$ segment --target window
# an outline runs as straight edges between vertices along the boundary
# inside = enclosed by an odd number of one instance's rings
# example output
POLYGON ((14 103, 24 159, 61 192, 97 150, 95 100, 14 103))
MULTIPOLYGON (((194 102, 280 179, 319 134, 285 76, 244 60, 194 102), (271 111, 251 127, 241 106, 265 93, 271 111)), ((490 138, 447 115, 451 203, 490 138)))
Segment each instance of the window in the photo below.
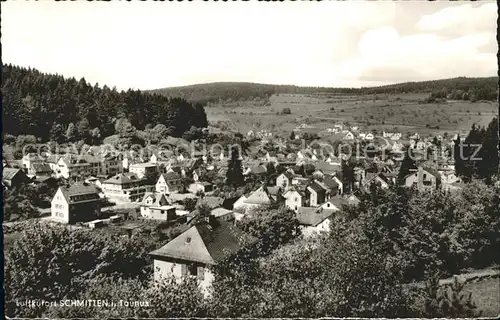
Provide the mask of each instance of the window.
POLYGON ((197 274, 198 280, 204 280, 204 267, 200 266, 198 267, 197 268, 197 274))
POLYGON ((295 196, 294 201, 297 202, 298 200, 297 196, 296 198, 295 196))
POLYGON ((193 264, 189 264, 191 265, 188 265, 188 275, 191 276, 197 276, 198 268, 196 265, 193 264))
POLYGON ((330 207, 330 203, 327 203, 327 207, 330 207))
POLYGON ((185 242, 189 244, 191 241, 191 237, 187 237, 185 241, 185 242))

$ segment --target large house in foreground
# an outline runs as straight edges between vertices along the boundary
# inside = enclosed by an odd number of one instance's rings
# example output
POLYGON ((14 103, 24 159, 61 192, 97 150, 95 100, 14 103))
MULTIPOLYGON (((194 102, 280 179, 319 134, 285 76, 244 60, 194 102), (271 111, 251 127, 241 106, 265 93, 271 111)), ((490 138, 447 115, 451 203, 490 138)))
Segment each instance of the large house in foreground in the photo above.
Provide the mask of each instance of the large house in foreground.
POLYGON ((53 220, 68 224, 73 224, 79 222, 89 222, 99 217, 101 210, 101 199, 96 188, 94 186, 83 183, 77 183, 67 187, 60 187, 54 196, 51 202, 51 216, 53 220))
POLYGON ((215 223, 201 222, 191 227, 162 247, 150 253, 154 260, 154 276, 155 280, 159 280, 173 276, 178 280, 188 277, 193 277, 197 278, 201 288, 206 292, 213 280, 214 276, 210 269, 222 261, 230 255, 237 253, 242 247, 255 243, 257 239, 245 235, 231 223, 223 221, 218 221, 215 223))

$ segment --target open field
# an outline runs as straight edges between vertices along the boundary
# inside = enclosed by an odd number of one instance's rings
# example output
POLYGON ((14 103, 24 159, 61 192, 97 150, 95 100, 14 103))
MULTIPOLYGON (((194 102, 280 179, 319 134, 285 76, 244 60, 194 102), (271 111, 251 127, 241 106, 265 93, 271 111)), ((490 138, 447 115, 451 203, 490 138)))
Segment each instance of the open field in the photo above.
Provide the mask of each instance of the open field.
POLYGON ((314 126, 319 130, 327 128, 338 122, 346 122, 359 124, 364 130, 397 130, 404 133, 409 132, 418 132, 422 135, 440 133, 467 133, 474 122, 486 126, 498 112, 496 103, 490 102, 448 101, 444 103, 426 103, 427 94, 364 95, 360 96, 346 95, 318 95, 280 94, 271 96, 269 101, 253 101, 237 102, 229 104, 218 104, 206 108, 209 121, 214 122, 220 121, 228 123, 230 127, 244 133, 251 129, 255 130, 266 129, 279 133, 287 134, 297 126, 304 123, 314 126), (285 108, 290 108, 292 114, 286 115, 276 115, 285 108))
POLYGON ((482 317, 495 317, 500 315, 500 278, 487 278, 483 280, 476 282, 467 283, 464 287, 464 294, 472 293, 472 300, 476 303, 477 309, 482 311, 482 317))

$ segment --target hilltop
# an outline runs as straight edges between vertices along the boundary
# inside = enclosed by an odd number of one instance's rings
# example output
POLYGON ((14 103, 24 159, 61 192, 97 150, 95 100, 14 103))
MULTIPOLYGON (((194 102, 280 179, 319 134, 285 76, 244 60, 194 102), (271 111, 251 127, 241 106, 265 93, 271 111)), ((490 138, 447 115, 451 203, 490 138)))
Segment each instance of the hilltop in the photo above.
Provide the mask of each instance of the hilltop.
POLYGON ((341 95, 345 94, 354 95, 379 94, 420 93, 434 93, 438 96, 443 94, 447 95, 459 90, 461 94, 474 92, 475 95, 480 95, 479 100, 496 100, 498 80, 498 77, 476 78, 459 77, 446 79, 416 82, 408 82, 375 87, 349 88, 314 87, 306 87, 291 85, 278 85, 243 82, 218 82, 166 88, 150 90, 155 93, 170 97, 180 97, 189 101, 206 103, 209 102, 221 102, 244 101, 258 99, 266 99, 275 94, 297 94, 320 95, 341 95))

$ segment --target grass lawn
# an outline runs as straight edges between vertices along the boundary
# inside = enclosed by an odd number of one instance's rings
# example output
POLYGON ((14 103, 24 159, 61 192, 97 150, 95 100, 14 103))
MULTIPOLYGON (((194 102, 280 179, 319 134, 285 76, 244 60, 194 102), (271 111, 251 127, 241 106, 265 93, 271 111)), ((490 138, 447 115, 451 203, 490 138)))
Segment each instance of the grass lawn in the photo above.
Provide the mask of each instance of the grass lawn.
POLYGON ((500 278, 489 278, 482 280, 478 282, 470 282, 464 286, 464 292, 468 294, 468 293, 472 293, 472 299, 476 304, 478 310, 482 310, 482 317, 495 317, 500 315, 500 278))

